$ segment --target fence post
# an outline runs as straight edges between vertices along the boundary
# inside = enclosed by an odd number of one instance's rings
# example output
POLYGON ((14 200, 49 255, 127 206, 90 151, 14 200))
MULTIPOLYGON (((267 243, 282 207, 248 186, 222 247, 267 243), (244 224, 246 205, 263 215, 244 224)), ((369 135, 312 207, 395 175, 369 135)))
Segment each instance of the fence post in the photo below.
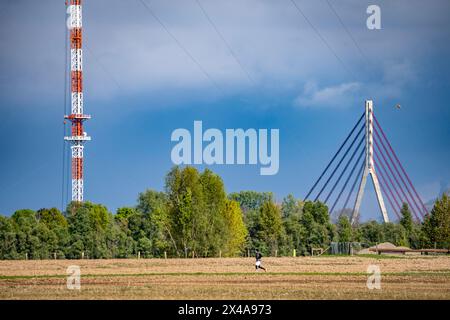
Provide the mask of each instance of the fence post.
POLYGON ((168 252, 164 251, 164 258, 167 259, 167 253, 168 252))
POLYGON ((293 252, 293 257, 296 257, 296 250, 294 247, 293 252))
POLYGON ((247 257, 250 257, 250 250, 248 248, 247 253, 247 257))
POLYGON ((193 249, 192 254, 192 258, 194 258, 195 252, 193 249))
POLYGON ((278 250, 275 250, 275 257, 277 257, 278 250))
POLYGON ((84 251, 82 251, 81 254, 81 259, 84 259, 84 251))
POLYGON ((223 257, 222 256, 222 251, 220 249, 219 254, 219 258, 223 257))
POLYGON ((138 254, 137 258, 140 259, 141 254, 139 250, 138 252, 138 254))
POLYGON ((25 253, 25 260, 28 260, 28 253, 25 253))
POLYGON ((57 260, 57 254, 58 253, 54 252, 54 259, 57 260))

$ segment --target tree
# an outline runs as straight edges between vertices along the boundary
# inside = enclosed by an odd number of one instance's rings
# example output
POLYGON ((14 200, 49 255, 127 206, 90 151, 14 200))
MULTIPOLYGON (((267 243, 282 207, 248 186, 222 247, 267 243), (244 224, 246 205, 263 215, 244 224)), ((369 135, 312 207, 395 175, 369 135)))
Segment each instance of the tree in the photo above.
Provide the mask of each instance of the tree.
POLYGON ((136 209, 135 208, 127 207, 120 207, 122 208, 118 208, 114 217, 115 220, 117 221, 121 221, 126 222, 130 216, 136 213, 136 209))
POLYGON ((341 215, 338 220, 337 229, 337 231, 339 242, 351 242, 353 238, 353 234, 352 227, 348 218, 346 215, 341 215))
POLYGON ((16 210, 11 217, 11 220, 14 226, 15 231, 16 235, 16 246, 17 252, 23 259, 26 253, 30 257, 28 258, 33 258, 35 253, 40 246, 39 238, 33 235, 33 230, 37 225, 36 215, 35 211, 28 209, 16 210))
POLYGON ((381 231, 383 235, 383 242, 388 242, 392 243, 397 246, 404 246, 408 245, 407 236, 406 232, 403 226, 399 224, 389 223, 384 223, 382 224, 381 225, 381 231))
POLYGON ((400 212, 402 217, 401 218, 399 222, 404 228, 407 233, 408 237, 410 235, 413 229, 413 224, 412 215, 406 202, 403 203, 403 204, 400 212))
POLYGON ((381 228, 380 224, 375 221, 369 221, 369 222, 361 224, 358 229, 359 237, 359 241, 369 245, 374 245, 377 243, 383 242, 384 241, 384 237, 382 228, 381 228))
POLYGON ((19 258, 16 247, 16 235, 12 221, 8 218, 0 215, 0 259, 14 259, 19 258))
POLYGON ((231 200, 227 200, 225 207, 224 216, 226 223, 226 242, 224 248, 224 256, 233 256, 241 252, 247 236, 248 232, 245 225, 243 221, 243 215, 239 205, 236 201, 231 200))
MULTIPOLYGON (((200 176, 200 181, 202 188, 205 214, 208 221, 207 223, 207 227, 204 239, 205 243, 203 247, 206 253, 210 252, 211 254, 216 255, 226 246, 228 240, 223 231, 228 227, 226 219, 226 215, 230 213, 227 209, 228 201, 222 179, 216 174, 206 168, 200 176)), ((239 214, 242 214, 239 209, 239 214)))
POLYGON ((67 221, 64 216, 57 208, 53 208, 49 209, 44 208, 39 210, 36 213, 36 217, 38 221, 46 225, 49 229, 66 228, 68 227, 67 221))
POLYGON ((335 237, 335 227, 330 221, 330 219, 327 206, 319 201, 314 202, 310 201, 306 201, 303 207, 303 212, 300 221, 305 230, 305 244, 303 247, 305 251, 302 253, 306 254, 314 247, 326 248, 335 237))
POLYGON ((294 215, 296 219, 299 219, 302 211, 303 205, 304 204, 300 201, 296 200, 292 194, 289 194, 288 196, 284 198, 282 202, 281 209, 282 216, 285 220, 286 219, 294 215))
POLYGON ((177 255, 181 254, 181 250, 186 253, 189 249, 198 252, 204 252, 208 246, 206 234, 208 234, 208 219, 205 208, 205 203, 203 193, 203 187, 200 181, 200 176, 198 171, 193 167, 188 166, 183 169, 175 167, 170 171, 166 177, 166 192, 168 197, 169 217, 175 242, 177 255))
MULTIPOLYGON (((141 220, 145 226, 145 232, 140 235, 145 236, 152 242, 152 255, 156 256, 160 256, 174 244, 170 228, 170 223, 168 213, 168 199, 165 193, 152 190, 148 190, 139 195, 138 201, 137 210, 141 215, 141 220)), ((176 248, 174 245, 174 251, 176 248)))
POLYGON ((283 226, 281 217, 281 213, 279 207, 275 205, 272 201, 266 201, 261 207, 259 212, 258 225, 258 237, 265 249, 267 253, 273 254, 274 251, 278 249, 279 241, 283 235, 283 226))
POLYGON ((302 217, 303 203, 299 200, 295 199, 293 195, 289 194, 288 196, 284 198, 282 202, 281 209, 283 219, 283 223, 285 232, 285 237, 283 238, 281 250, 282 254, 291 254, 294 248, 300 252, 306 252, 305 244, 306 238, 306 234, 304 226, 300 223, 301 215, 302 217))
POLYGON ((68 257, 73 258, 79 258, 84 250, 85 257, 94 258, 108 258, 112 257, 112 253, 109 249, 106 242, 107 238, 106 236, 109 232, 113 222, 112 216, 105 206, 89 202, 79 203, 73 202, 69 204, 66 212, 69 214, 67 218, 69 226, 69 232, 71 236, 67 252, 68 257))
POLYGON ((417 249, 423 246, 423 236, 420 224, 413 222, 412 215, 407 203, 403 203, 401 210, 401 214, 402 216, 400 220, 400 224, 404 229, 406 233, 407 242, 406 240, 407 245, 415 249, 417 249))
POLYGON ((448 195, 444 193, 441 198, 436 201, 430 214, 426 214, 423 224, 423 229, 424 235, 428 245, 431 246, 435 244, 439 248, 447 248, 450 244, 450 199, 448 195))
POLYGON ((242 210, 245 215, 248 211, 255 210, 259 210, 261 206, 265 203, 273 200, 273 194, 270 192, 264 192, 246 191, 242 191, 238 193, 232 193, 228 195, 229 199, 237 201, 240 205, 242 210))
POLYGON ((144 236, 145 237, 140 238, 138 242, 138 251, 140 251, 143 256, 146 257, 150 254, 151 254, 152 248, 152 244, 151 240, 144 236))

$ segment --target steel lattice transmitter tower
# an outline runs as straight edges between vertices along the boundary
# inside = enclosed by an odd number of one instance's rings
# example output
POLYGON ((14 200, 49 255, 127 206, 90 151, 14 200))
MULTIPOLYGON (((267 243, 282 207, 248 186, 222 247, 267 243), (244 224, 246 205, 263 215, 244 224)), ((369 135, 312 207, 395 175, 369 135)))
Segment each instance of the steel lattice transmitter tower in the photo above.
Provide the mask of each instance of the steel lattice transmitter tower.
POLYGON ((69 15, 67 25, 70 31, 70 45, 71 97, 71 114, 63 117, 71 122, 71 136, 66 136, 63 138, 71 143, 71 161, 72 183, 72 201, 80 202, 83 201, 83 165, 84 142, 92 140, 83 129, 84 121, 90 119, 90 115, 84 114, 83 105, 83 87, 82 82, 83 78, 82 39, 82 11, 81 0, 69 0, 67 11, 69 15))
POLYGON ((374 155, 373 149, 374 143, 373 136, 374 132, 373 125, 374 121, 373 112, 373 103, 370 99, 365 102, 365 128, 366 132, 365 137, 365 165, 356 200, 355 207, 352 218, 352 224, 355 221, 359 213, 360 206, 361 204, 368 175, 370 175, 372 179, 374 186, 376 194, 379 207, 383 216, 384 222, 389 222, 389 220, 380 187, 379 181, 375 170, 373 157, 374 155))

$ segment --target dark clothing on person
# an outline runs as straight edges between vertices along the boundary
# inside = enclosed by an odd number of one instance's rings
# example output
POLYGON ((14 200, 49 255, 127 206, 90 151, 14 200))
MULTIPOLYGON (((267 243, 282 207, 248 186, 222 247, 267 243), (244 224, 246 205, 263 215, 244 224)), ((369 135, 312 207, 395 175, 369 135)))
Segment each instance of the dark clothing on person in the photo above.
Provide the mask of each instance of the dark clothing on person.
POLYGON ((257 251, 255 257, 256 257, 256 261, 255 268, 256 270, 261 269, 265 271, 267 270, 261 265, 261 261, 262 255, 259 251, 257 251))

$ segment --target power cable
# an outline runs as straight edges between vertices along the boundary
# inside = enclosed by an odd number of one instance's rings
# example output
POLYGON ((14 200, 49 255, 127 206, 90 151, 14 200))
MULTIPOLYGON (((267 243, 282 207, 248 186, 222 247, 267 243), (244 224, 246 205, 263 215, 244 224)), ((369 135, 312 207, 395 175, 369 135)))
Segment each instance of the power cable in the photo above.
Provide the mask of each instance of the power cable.
POLYGON ((210 75, 203 67, 199 62, 181 43, 162 21, 154 12, 147 3, 143 0, 139 0, 146 9, 150 14, 161 26, 166 32, 174 41, 177 45, 191 60, 207 78, 219 92, 223 92, 222 91, 217 84, 210 75))
POLYGON ((195 0, 195 1, 199 7, 210 24, 214 29, 217 34, 221 39, 234 59, 248 79, 254 85, 254 81, 249 73, 244 67, 240 60, 235 53, 225 38, 211 18, 200 2, 200 0, 195 0))
POLYGON ((312 23, 294 0, 290 0, 297 10, 303 17, 317 35, 320 39, 334 56, 347 72, 351 75, 356 79, 357 78, 354 73, 350 70, 344 62, 338 55, 328 42, 319 31, 312 23))
POLYGON ((353 36, 350 31, 346 26, 341 18, 335 9, 331 4, 329 0, 325 0, 331 10, 337 18, 345 31, 351 39, 357 49, 362 57, 366 60, 366 62, 370 64, 370 61, 364 53, 360 47, 356 40, 353 36))

